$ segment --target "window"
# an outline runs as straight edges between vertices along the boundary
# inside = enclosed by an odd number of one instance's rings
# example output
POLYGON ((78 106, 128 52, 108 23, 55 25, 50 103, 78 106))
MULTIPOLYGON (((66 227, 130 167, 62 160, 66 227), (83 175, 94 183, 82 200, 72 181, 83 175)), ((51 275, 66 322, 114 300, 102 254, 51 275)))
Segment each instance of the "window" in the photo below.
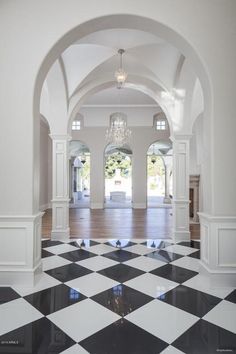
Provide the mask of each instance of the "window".
POLYGON ((74 120, 72 124, 72 130, 81 130, 81 121, 79 120, 74 120))
POLYGON ((166 120, 157 120, 156 123, 156 130, 166 130, 166 120))

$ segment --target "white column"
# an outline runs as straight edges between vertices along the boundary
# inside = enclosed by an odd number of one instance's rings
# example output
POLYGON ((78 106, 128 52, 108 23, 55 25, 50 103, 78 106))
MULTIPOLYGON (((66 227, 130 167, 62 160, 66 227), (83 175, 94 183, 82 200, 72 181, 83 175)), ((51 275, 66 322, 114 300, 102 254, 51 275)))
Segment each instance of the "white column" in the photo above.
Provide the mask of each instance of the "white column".
POLYGON ((169 196, 169 189, 170 185, 169 187, 170 181, 170 170, 169 165, 165 164, 165 196, 163 200, 164 203, 166 204, 170 204, 171 202, 171 200, 169 196))
POLYGON ((71 138, 66 135, 51 135, 53 143, 53 147, 52 151, 53 157, 53 188, 52 211, 52 227, 51 238, 54 240, 64 239, 68 239, 70 234, 69 223, 69 170, 68 147, 68 143, 71 138))
POLYGON ((190 239, 189 222, 189 143, 190 135, 182 135, 171 138, 173 142, 173 233, 172 235, 175 242, 179 241, 188 240, 190 239))

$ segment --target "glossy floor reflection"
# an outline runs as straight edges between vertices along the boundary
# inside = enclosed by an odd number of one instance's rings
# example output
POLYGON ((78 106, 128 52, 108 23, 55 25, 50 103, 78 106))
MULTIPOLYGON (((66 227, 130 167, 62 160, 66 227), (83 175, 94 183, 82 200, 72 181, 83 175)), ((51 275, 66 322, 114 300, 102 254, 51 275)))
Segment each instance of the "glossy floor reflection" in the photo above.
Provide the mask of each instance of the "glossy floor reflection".
POLYGON ((161 353, 166 354, 191 353, 202 354, 225 352, 236 353, 236 289, 220 279, 213 283, 207 274, 199 274, 200 243, 198 241, 184 242, 175 245, 169 240, 154 239, 110 240, 105 239, 83 240, 75 240, 64 241, 42 240, 42 258, 44 273, 34 288, 20 286, 0 288, 0 353, 43 354, 154 354, 161 353))

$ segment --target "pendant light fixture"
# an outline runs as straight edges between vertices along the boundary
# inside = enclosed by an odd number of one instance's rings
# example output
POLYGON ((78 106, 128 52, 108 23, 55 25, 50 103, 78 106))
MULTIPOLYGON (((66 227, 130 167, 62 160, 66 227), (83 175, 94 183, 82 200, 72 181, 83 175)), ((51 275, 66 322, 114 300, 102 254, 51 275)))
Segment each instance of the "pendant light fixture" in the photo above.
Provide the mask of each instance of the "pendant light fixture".
POLYGON ((125 52, 125 50, 124 49, 120 49, 119 48, 118 53, 120 56, 120 66, 118 70, 117 69, 115 73, 115 77, 117 81, 117 84, 118 82, 117 88, 122 88, 127 78, 127 73, 124 71, 123 66, 123 62, 122 57, 125 52))

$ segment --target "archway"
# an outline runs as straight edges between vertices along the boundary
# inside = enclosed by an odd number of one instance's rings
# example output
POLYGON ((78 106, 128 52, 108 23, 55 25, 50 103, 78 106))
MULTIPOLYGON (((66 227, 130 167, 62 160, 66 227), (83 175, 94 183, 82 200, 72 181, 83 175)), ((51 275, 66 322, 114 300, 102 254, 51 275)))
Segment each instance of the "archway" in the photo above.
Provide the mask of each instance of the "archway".
POLYGON ((159 207, 163 207, 171 208, 171 199, 173 195, 173 184, 172 177, 173 173, 172 150, 172 143, 169 141, 157 141, 150 145, 147 151, 147 207, 159 207))
MULTIPOLYGON (((208 83, 208 79, 203 66, 196 53, 188 43, 180 36, 169 28, 149 19, 146 19, 141 17, 124 15, 118 16, 106 16, 107 21, 106 24, 106 29, 117 28, 127 28, 134 28, 144 30, 153 34, 158 34, 158 28, 160 31, 162 38, 178 48, 179 48, 181 53, 187 57, 190 63, 196 65, 197 67, 195 71, 199 76, 203 88, 206 92, 207 99, 209 97, 208 102, 211 102, 210 91, 208 83), (128 24, 128 19, 132 20, 130 24, 128 24), (114 21, 110 22, 111 17, 114 21)), ((169 93, 163 86, 162 89, 162 98, 168 101, 169 108, 173 106, 178 109, 178 114, 172 116, 176 132, 173 129, 173 133, 181 133, 181 124, 177 120, 182 111, 183 102, 181 94, 176 90, 173 96, 173 92, 170 89, 169 93), (172 105, 175 100, 176 105, 172 105)), ((76 39, 81 38, 79 31, 83 26, 83 24, 76 29, 76 33, 74 30, 70 33, 70 39, 66 44, 61 42, 62 46, 60 48, 55 46, 55 53, 57 48, 60 52, 73 42, 72 38, 76 39)), ((89 26, 93 22, 93 31, 99 31, 103 30, 104 23, 101 20, 101 18, 89 22, 89 26)), ((83 29, 83 35, 91 33, 91 29, 86 22, 83 29)), ((186 195, 181 197, 186 205, 188 197, 187 194, 188 188, 185 188, 186 195)), ((188 230, 187 232, 188 225, 185 225, 186 235, 184 236, 188 237, 188 230)), ((147 86, 146 89, 151 91, 151 87, 147 86)), ((171 115, 169 111, 168 119, 171 119, 171 115)), ((68 122, 64 121, 64 128, 66 123, 68 128, 68 122)), ((45 68, 49 64, 45 62, 45 68)), ((208 108, 210 112, 210 104, 206 111, 206 113, 208 108)), ((132 81, 128 84, 133 85, 132 81)), ((188 158, 187 152, 185 158, 188 158)), ((182 218, 182 220, 186 220, 186 218, 182 218)), ((187 170, 185 172, 187 175, 187 170)), ((145 86, 144 82, 143 86, 145 86)))
POLYGON ((69 193, 70 199, 70 208, 90 208, 90 151, 87 145, 79 140, 74 140, 69 143, 69 152, 70 156, 69 165, 69 173, 70 195, 69 193))
POLYGON ((128 145, 125 145, 121 147, 117 147, 109 143, 105 150, 104 162, 104 188, 105 192, 104 205, 105 208, 128 208, 132 207, 132 151, 128 145))

